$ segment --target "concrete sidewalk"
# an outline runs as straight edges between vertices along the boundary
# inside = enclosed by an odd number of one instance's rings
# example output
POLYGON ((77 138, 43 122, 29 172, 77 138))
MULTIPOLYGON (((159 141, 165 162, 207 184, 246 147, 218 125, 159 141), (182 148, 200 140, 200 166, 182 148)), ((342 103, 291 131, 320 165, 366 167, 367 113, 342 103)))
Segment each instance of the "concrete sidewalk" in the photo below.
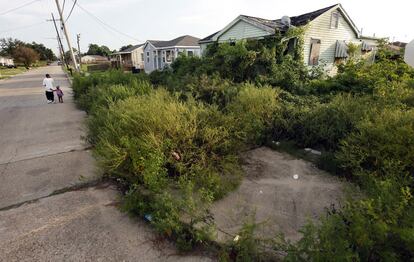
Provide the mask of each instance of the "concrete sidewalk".
POLYGON ((159 240, 158 236, 148 225, 137 219, 133 219, 120 212, 116 206, 119 196, 116 190, 110 185, 95 187, 85 187, 81 190, 73 190, 78 185, 83 185, 98 178, 100 173, 92 156, 82 138, 85 134, 83 126, 84 112, 77 110, 73 102, 68 80, 59 66, 50 66, 33 70, 0 82, 0 257, 0 261, 211 261, 210 258, 199 255, 178 255, 177 251, 171 243, 159 240), (42 80, 46 72, 50 74, 63 89, 65 104, 47 104, 42 86, 42 80))

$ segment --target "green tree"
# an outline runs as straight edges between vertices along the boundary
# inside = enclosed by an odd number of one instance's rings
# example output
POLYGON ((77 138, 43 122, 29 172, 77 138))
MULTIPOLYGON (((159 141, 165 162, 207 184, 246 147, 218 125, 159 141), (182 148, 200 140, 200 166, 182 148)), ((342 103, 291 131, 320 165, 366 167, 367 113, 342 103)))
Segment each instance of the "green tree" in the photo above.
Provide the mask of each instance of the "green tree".
POLYGON ((133 47, 133 45, 129 44, 128 45, 122 46, 119 50, 120 52, 125 50, 131 47, 133 47))
POLYGON ((0 41, 0 55, 5 56, 13 56, 14 50, 19 46, 24 45, 24 42, 21 41, 17 39, 9 38, 1 38, 0 41))
POLYGON ((22 63, 27 67, 31 66, 32 64, 38 60, 39 60, 39 55, 34 49, 24 46, 19 46, 14 50, 13 54, 13 58, 18 62, 22 63))
POLYGON ((20 46, 24 46, 30 48, 34 50, 38 53, 40 61, 41 60, 46 61, 51 60, 55 60, 56 58, 55 54, 53 52, 50 48, 45 47, 43 44, 34 42, 30 43, 26 43, 20 40, 11 38, 1 38, 0 41, 0 55, 7 56, 13 56, 15 50, 20 46))
POLYGON ((38 52, 40 57, 40 60, 47 61, 55 60, 56 58, 55 54, 53 52, 50 48, 45 47, 44 45, 40 43, 32 42, 33 43, 26 44, 26 46, 31 48, 38 52))
POLYGON ((106 46, 104 45, 100 46, 96 44, 89 44, 89 48, 86 54, 89 55, 95 55, 108 56, 112 53, 110 49, 106 46))

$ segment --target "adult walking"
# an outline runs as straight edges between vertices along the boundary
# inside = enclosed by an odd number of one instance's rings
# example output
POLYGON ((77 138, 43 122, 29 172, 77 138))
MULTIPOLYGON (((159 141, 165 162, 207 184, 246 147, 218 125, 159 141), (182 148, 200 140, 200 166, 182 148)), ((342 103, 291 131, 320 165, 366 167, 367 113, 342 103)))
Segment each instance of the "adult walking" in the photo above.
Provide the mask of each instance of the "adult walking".
POLYGON ((49 74, 44 75, 46 76, 43 80, 43 85, 45 89, 46 98, 47 98, 47 104, 54 103, 54 81, 49 74))

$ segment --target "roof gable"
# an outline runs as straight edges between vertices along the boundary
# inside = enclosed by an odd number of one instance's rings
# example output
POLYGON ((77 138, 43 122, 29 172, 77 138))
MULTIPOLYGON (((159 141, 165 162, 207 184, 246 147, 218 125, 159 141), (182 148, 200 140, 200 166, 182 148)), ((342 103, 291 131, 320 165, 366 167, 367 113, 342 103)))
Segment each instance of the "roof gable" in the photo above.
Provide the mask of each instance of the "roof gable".
MULTIPOLYGON (((281 19, 271 20, 252 16, 240 15, 223 29, 217 32, 206 37, 199 41, 201 43, 207 43, 213 41, 217 41, 219 37, 235 25, 241 20, 242 20, 267 32, 274 33, 276 28, 282 31, 287 30, 287 27, 281 23, 281 19)), ((301 15, 295 16, 290 17, 292 26, 303 26, 309 23, 317 18, 323 14, 335 8, 339 9, 343 16, 347 22, 351 27, 358 37, 361 34, 349 16, 340 4, 336 4, 330 6, 307 13, 301 15)))
POLYGON ((291 24, 295 26, 302 26, 307 24, 315 19, 324 13, 338 6, 338 4, 336 4, 331 6, 314 11, 300 15, 296 16, 290 17, 291 21, 291 24))
MULTIPOLYGON (((210 40, 215 41, 217 41, 219 37, 228 31, 237 24, 241 21, 243 21, 264 31, 264 32, 271 33, 271 34, 275 33, 275 29, 279 26, 279 23, 275 20, 271 20, 255 17, 244 15, 240 15, 224 28, 216 33, 210 36, 210 40)), ((205 37, 203 40, 207 40, 205 37)))

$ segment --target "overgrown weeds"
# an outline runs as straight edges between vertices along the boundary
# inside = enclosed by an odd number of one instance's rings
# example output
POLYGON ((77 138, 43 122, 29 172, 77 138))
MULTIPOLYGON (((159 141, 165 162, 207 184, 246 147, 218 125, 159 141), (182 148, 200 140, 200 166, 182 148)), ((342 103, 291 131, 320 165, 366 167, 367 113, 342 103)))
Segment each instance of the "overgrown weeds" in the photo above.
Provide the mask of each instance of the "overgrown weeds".
MULTIPOLYGON (((128 187, 123 209, 146 217, 161 234, 175 238, 182 249, 190 249, 195 245, 209 242, 214 234, 214 222, 209 212, 210 205, 236 188, 242 176, 239 158, 239 151, 271 141, 287 140, 299 147, 311 147, 324 151, 318 165, 338 175, 349 178, 364 190, 365 198, 351 199, 340 209, 331 209, 319 224, 309 224, 303 228, 303 238, 297 244, 278 238, 265 242, 267 247, 285 251, 286 261, 327 261, 331 260, 350 261, 411 261, 414 256, 414 214, 412 193, 414 172, 414 138, 413 95, 414 71, 399 60, 392 60, 379 49, 377 63, 372 65, 354 60, 342 65, 337 76, 330 78, 320 78, 320 73, 311 74, 292 53, 285 54, 286 46, 263 43, 240 42, 234 45, 213 46, 207 59, 179 57, 169 70, 153 73, 149 77, 142 75, 134 76, 115 71, 75 77, 74 84, 75 96, 80 106, 89 112, 89 141, 94 144, 96 156, 109 175, 123 180, 128 187)), ((239 261, 258 261, 264 257, 263 241, 255 237, 255 223, 245 227, 240 234, 241 242, 224 247, 220 257, 224 260, 239 261)))

